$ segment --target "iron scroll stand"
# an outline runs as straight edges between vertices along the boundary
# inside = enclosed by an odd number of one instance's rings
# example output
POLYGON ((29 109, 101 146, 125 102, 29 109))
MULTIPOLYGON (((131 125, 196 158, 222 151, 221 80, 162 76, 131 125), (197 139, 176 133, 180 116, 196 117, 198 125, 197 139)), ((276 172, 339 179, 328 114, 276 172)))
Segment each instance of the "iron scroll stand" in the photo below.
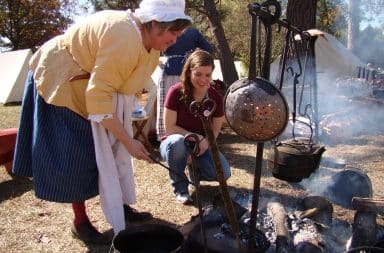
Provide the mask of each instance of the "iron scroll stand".
MULTIPOLYGON (((273 22, 281 16, 281 9, 279 3, 276 1, 272 1, 268 0, 262 4, 255 3, 248 6, 249 12, 252 17, 251 45, 250 52, 251 57, 256 55, 256 36, 257 32, 256 30, 258 18, 262 22, 265 28, 266 41, 265 48, 264 61, 261 67, 261 72, 260 74, 262 78, 269 79, 270 69, 269 61, 271 56, 271 26, 273 22), (275 16, 272 15, 269 9, 270 6, 275 6, 275 16)), ((249 226, 248 253, 252 253, 254 248, 254 243, 256 231, 256 227, 257 213, 259 201, 261 172, 264 142, 257 142, 256 164, 254 176, 252 203, 249 226)), ((255 61, 250 61, 249 74, 249 80, 256 80, 256 66, 252 65, 257 63, 255 61)))
MULTIPOLYGON (((240 232, 239 225, 237 221, 235 212, 234 208, 228 189, 221 164, 219 156, 219 149, 215 139, 211 124, 211 118, 216 108, 216 104, 214 100, 207 98, 200 102, 194 101, 191 103, 189 108, 192 114, 200 118, 202 122, 212 153, 217 178, 219 182, 221 193, 224 204, 225 209, 231 228, 233 234, 236 240, 237 246, 240 253, 244 252, 243 251, 240 236, 240 232)), ((205 244, 205 251, 207 251, 207 245, 206 238, 202 238, 205 244)), ((204 230, 204 226, 202 221, 201 229, 204 230)), ((199 214, 202 216, 202 213, 199 214)), ((201 233, 204 234, 204 231, 201 233)))
MULTIPOLYGON (((281 13, 281 5, 275 0, 267 0, 261 4, 257 3, 249 4, 248 6, 249 12, 252 17, 251 50, 250 51, 251 57, 256 54, 256 37, 257 31, 256 33, 257 22, 261 21, 265 29, 265 47, 263 63, 262 63, 260 76, 269 81, 270 71, 271 45, 272 36, 271 29, 272 24, 276 24, 287 29, 288 33, 293 33, 302 35, 302 37, 306 39, 308 35, 304 33, 299 29, 280 19, 281 13)), ((254 176, 254 180, 251 212, 249 226, 248 253, 254 253, 254 245, 256 229, 256 224, 259 201, 261 172, 263 155, 264 142, 257 142, 256 164, 254 176)), ((254 80, 256 77, 256 66, 251 65, 253 62, 251 60, 249 71, 249 79, 254 80)))
MULTIPOLYGON (((286 21, 280 20, 281 12, 281 7, 278 1, 274 0, 267 0, 261 4, 257 3, 249 4, 248 9, 252 19, 252 26, 250 54, 251 58, 256 55, 257 24, 260 20, 265 29, 265 45, 263 61, 260 65, 260 76, 262 79, 269 80, 270 72, 271 44, 272 38, 272 24, 277 24, 282 27, 286 28, 290 32, 301 35, 305 40, 308 36, 296 27, 292 26, 286 21)), ((236 240, 239 252, 243 252, 242 242, 240 236, 239 225, 237 221, 233 206, 224 177, 220 162, 217 144, 213 135, 212 128, 210 124, 210 119, 215 109, 216 105, 213 100, 207 99, 201 102, 192 102, 189 109, 193 114, 201 119, 203 124, 212 153, 217 176, 219 182, 224 205, 233 234, 236 240)), ((259 252, 255 248, 256 222, 259 202, 261 173, 263 156, 264 141, 257 141, 256 163, 253 186, 252 204, 249 224, 248 253, 259 252)), ((249 80, 256 80, 256 61, 251 60, 249 68, 249 80)), ((205 250, 207 250, 206 238, 202 238, 205 245, 205 250)), ((205 236, 204 227, 201 235, 205 236)), ((275 138, 275 135, 268 140, 275 138)))

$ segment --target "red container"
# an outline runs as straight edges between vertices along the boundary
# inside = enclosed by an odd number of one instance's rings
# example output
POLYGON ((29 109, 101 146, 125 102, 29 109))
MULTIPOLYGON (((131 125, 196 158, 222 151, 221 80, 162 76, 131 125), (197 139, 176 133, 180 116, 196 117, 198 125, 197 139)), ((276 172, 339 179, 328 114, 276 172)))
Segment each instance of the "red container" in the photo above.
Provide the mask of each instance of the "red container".
POLYGON ((14 151, 16 143, 17 132, 18 128, 8 128, 10 129, 6 129, 0 130, 0 165, 4 165, 5 166, 8 173, 11 173, 12 169, 12 165, 14 153, 14 151))

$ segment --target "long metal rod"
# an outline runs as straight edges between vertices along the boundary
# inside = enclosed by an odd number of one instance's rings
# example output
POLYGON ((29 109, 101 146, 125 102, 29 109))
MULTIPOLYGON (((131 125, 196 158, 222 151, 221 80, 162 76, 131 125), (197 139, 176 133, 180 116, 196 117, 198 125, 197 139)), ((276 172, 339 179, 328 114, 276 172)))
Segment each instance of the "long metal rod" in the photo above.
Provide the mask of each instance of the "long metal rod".
POLYGON ((255 61, 256 53, 256 42, 255 44, 256 39, 257 19, 256 15, 252 15, 251 37, 250 50, 250 56, 249 69, 248 78, 251 80, 255 80, 256 78, 256 59, 255 61))
POLYGON ((289 44, 292 34, 292 32, 288 30, 285 37, 285 43, 283 52, 282 57, 280 60, 279 68, 280 74, 279 78, 276 82, 278 85, 279 90, 282 90, 282 88, 284 80, 285 70, 286 66, 286 62, 288 55, 289 48, 289 44))
POLYGON ((209 145, 212 155, 214 166, 216 172, 216 176, 220 186, 221 194, 224 204, 225 209, 233 235, 235 236, 239 252, 242 253, 243 251, 241 242, 240 238, 240 234, 239 225, 236 216, 232 200, 229 193, 228 188, 221 163, 219 150, 217 142, 213 132, 211 121, 211 117, 216 109, 216 105, 215 101, 207 97, 202 103, 195 101, 191 103, 189 108, 192 113, 201 119, 204 129, 209 145))
POLYGON ((256 164, 254 178, 253 191, 252 202, 252 206, 250 218, 249 229, 248 249, 248 253, 252 253, 254 252, 255 244, 255 240, 256 224, 258 209, 260 191, 261 171, 262 167, 262 163, 264 144, 263 142, 259 142, 257 145, 256 160, 256 164))
POLYGON ((195 185, 195 183, 190 181, 186 176, 186 175, 175 170, 174 170, 160 162, 160 159, 153 154, 150 154, 149 156, 152 160, 154 162, 162 167, 166 169, 171 173, 174 173, 181 177, 182 179, 192 185, 195 185))
MULTIPOLYGON (((257 142, 256 164, 254 176, 254 180, 252 202, 250 221, 249 226, 248 249, 248 253, 253 253, 255 249, 255 241, 256 225, 258 209, 260 190, 261 173, 263 156, 264 142, 257 142)), ((269 11, 265 11, 262 16, 261 14, 256 12, 256 15, 252 12, 249 6, 252 17, 252 25, 253 27, 257 23, 253 21, 257 16, 262 22, 265 28, 265 45, 263 66, 261 66, 261 77, 268 80, 270 73, 270 65, 269 63, 271 55, 271 42, 272 38, 271 27, 272 21, 277 18, 272 16, 269 11)), ((272 1, 268 4, 275 5, 278 13, 280 13, 279 9, 280 7, 279 3, 275 1, 272 1)), ((251 40, 251 48, 255 46, 256 42, 255 40, 251 40)), ((252 28, 252 32, 256 33, 256 29, 252 28)), ((251 34, 252 38, 257 35, 251 34)), ((263 6, 263 11, 265 8, 263 6)), ((252 60, 252 54, 251 57, 252 60)))
POLYGON ((200 174, 198 171, 196 161, 198 153, 199 153, 199 139, 196 133, 189 133, 191 134, 187 134, 184 138, 184 143, 187 149, 190 151, 192 160, 192 179, 195 183, 196 191, 196 200, 198 208, 199 214, 200 226, 201 238, 203 242, 204 246, 204 253, 208 253, 208 245, 207 241, 206 230, 203 217, 203 213, 202 204, 200 196, 200 174), (193 149, 192 150, 188 144, 188 142, 191 138, 195 145, 193 149))
POLYGON ((192 155, 192 172, 195 179, 196 195, 196 200, 198 208, 199 214, 200 226, 201 234, 201 238, 203 242, 204 246, 204 253, 208 253, 208 245, 207 241, 206 228, 204 222, 203 213, 202 204, 200 196, 200 182, 199 173, 197 172, 196 163, 195 165, 196 161, 195 162, 196 156, 194 155, 192 155))
POLYGON ((233 204, 228 189, 226 181, 224 177, 223 169, 221 163, 220 159, 218 146, 213 133, 210 118, 205 118, 205 116, 202 120, 203 124, 212 153, 214 163, 216 171, 217 179, 218 179, 225 208, 232 231, 236 239, 238 248, 240 253, 243 251, 240 239, 240 231, 233 204))

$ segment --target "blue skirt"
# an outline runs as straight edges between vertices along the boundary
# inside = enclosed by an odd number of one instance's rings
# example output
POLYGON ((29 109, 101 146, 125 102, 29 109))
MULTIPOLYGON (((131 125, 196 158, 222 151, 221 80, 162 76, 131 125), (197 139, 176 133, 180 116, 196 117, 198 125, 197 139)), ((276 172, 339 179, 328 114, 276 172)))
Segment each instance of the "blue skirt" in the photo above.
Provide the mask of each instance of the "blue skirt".
POLYGON ((19 129, 17 137, 13 167, 13 173, 20 176, 33 177, 34 189, 37 197, 49 201, 68 203, 83 201, 98 195, 98 173, 96 161, 91 127, 90 122, 65 107, 61 107, 48 104, 38 95, 31 71, 27 79, 22 105, 19 129))

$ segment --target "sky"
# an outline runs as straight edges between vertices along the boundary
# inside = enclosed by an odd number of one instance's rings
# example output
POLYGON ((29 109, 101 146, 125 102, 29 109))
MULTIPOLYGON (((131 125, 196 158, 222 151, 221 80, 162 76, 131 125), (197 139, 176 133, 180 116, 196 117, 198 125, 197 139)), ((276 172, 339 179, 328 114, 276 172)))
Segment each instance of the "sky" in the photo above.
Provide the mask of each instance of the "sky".
POLYGON ((92 9, 90 4, 89 3, 88 5, 86 0, 79 0, 79 5, 77 5, 77 11, 78 15, 75 15, 74 20, 76 22, 80 21, 86 17, 88 15, 93 12, 93 9, 92 9), (88 9, 83 7, 88 7, 88 9))
MULTIPOLYGON (((89 15, 92 11, 92 9, 87 11, 89 12, 87 14, 86 10, 83 8, 82 10, 81 6, 86 6, 87 4, 87 0, 79 0, 78 10, 79 14, 80 15, 76 15, 74 19, 76 21, 74 22, 82 20, 85 16, 89 15)), ((377 18, 373 18, 373 20, 368 21, 364 21, 359 25, 361 25, 360 29, 364 29, 369 25, 370 25, 377 28, 381 26, 380 22, 382 17, 375 17, 377 18)), ((344 1, 347 2, 347 0, 344 1)), ((90 6, 90 4, 87 5, 90 6)))

